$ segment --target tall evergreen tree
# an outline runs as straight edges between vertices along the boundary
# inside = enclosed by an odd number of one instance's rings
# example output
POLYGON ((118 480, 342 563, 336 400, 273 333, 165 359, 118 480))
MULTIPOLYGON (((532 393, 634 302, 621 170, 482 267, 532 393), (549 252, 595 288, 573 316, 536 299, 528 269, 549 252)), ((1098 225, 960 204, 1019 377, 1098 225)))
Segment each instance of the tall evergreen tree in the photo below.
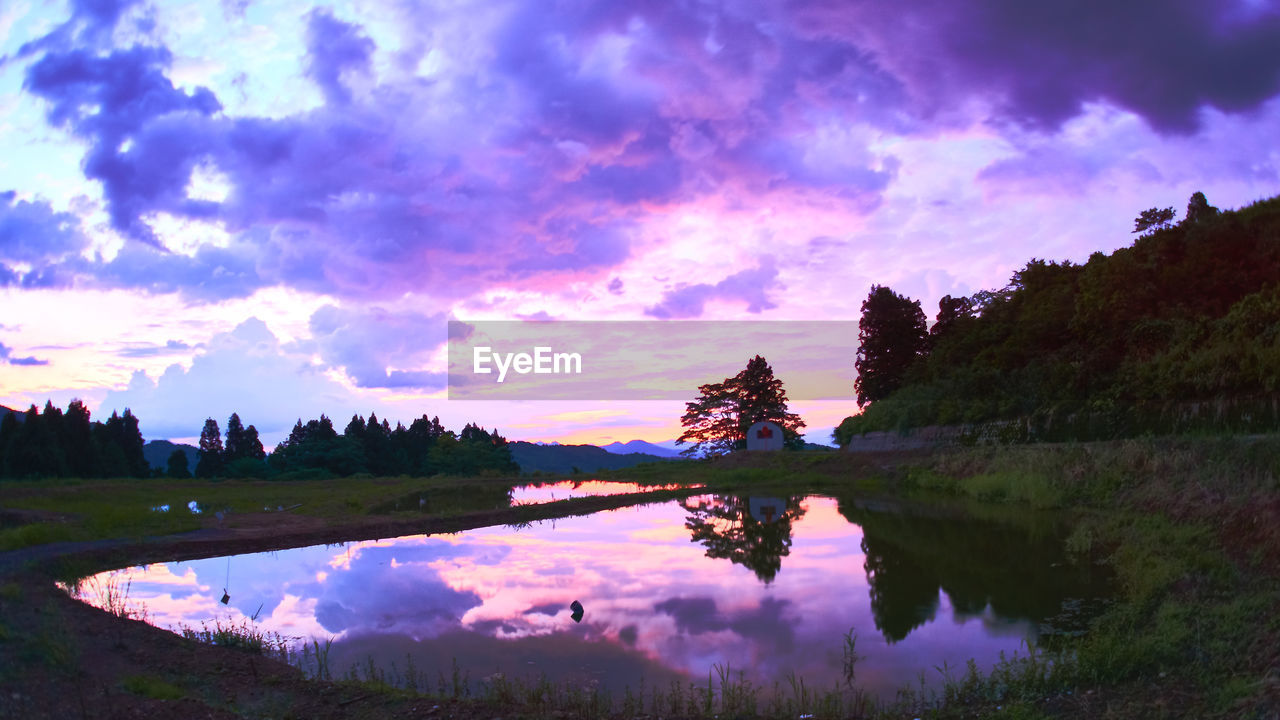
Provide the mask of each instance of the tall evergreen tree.
POLYGON ((72 476, 81 478, 90 477, 96 474, 95 470, 97 462, 93 452, 91 415, 81 400, 75 399, 70 402, 63 418, 64 436, 64 450, 67 456, 67 465, 72 476))
POLYGON ((225 434, 225 442, 222 453, 225 465, 245 457, 246 447, 245 430, 237 413, 233 412, 229 417, 225 434))
POLYGON ((223 457, 223 447, 221 433, 217 422, 212 418, 207 418, 201 433, 197 455, 197 464, 195 473, 197 477, 214 477, 220 475, 224 466, 223 457))
POLYGON ((244 445, 243 457, 261 461, 265 459, 266 455, 265 451, 260 439, 258 430, 251 424, 245 428, 243 445, 244 445))
POLYGON ((132 414, 130 408, 125 408, 121 419, 120 442, 130 473, 134 477, 148 477, 150 473, 150 464, 146 461, 143 449, 145 443, 141 432, 138 418, 132 414))
POLYGON ((16 476, 11 466, 11 462, 19 430, 18 412, 6 413, 0 421, 0 477, 12 477, 16 476))
POLYGON ((873 285, 867 299, 862 303, 859 330, 860 347, 857 353, 855 389, 858 405, 863 406, 888 396, 901 385, 908 368, 925 353, 928 347, 925 316, 918 301, 899 295, 886 286, 873 285))

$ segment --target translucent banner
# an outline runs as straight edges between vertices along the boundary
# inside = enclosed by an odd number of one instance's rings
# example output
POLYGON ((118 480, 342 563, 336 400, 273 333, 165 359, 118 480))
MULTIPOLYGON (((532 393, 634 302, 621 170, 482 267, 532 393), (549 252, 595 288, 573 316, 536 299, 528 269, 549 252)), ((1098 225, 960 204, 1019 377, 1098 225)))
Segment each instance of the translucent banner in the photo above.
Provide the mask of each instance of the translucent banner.
POLYGON ((790 400, 852 400, 854 364, 858 343, 857 321, 450 321, 448 348, 448 398, 454 400, 691 400, 698 396, 698 386, 734 376, 757 354, 765 358, 783 384, 790 400))

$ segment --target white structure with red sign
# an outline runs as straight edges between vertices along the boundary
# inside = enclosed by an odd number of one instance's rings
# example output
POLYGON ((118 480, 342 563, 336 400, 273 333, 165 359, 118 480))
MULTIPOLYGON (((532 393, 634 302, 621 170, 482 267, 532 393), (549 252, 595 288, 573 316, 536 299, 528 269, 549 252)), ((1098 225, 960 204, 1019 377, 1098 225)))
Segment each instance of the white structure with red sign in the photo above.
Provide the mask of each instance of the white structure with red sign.
POLYGON ((748 429, 746 438, 747 450, 775 451, 783 448, 783 428, 778 424, 771 421, 761 421, 755 423, 748 429))

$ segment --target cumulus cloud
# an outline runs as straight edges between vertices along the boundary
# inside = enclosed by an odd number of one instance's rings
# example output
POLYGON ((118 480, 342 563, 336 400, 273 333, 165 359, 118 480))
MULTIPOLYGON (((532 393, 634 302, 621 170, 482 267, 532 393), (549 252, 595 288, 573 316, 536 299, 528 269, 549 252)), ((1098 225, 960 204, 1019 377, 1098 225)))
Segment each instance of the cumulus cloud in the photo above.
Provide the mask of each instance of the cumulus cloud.
POLYGON ((774 259, 770 255, 761 259, 757 267, 735 273, 714 284, 701 283, 690 285, 680 285, 666 292, 659 303, 645 309, 645 314, 661 319, 697 318, 703 314, 707 302, 714 300, 738 301, 746 303, 747 312, 758 313, 777 306, 769 297, 769 290, 782 289, 774 259))
POLYGON ((87 240, 80 230, 79 220, 73 214, 55 211, 46 201, 18 201, 14 191, 0 193, 0 286, 13 285, 29 287, 42 287, 60 283, 59 276, 60 264, 67 258, 83 250, 87 245, 87 240))
POLYGON ((309 348, 314 347, 329 366, 342 367, 360 388, 399 388, 440 389, 447 383, 446 372, 394 368, 389 366, 425 361, 427 354, 447 341, 447 317, 443 312, 430 315, 414 312, 393 313, 377 307, 358 310, 327 305, 317 310, 310 319, 311 340, 302 345, 309 348))
POLYGON ((323 369, 312 365, 308 355, 286 349, 262 321, 251 317, 229 332, 215 335, 186 369, 174 363, 155 380, 140 371, 135 373, 126 389, 108 392, 102 406, 103 412, 128 407, 140 418, 143 433, 148 439, 197 436, 206 417, 213 417, 221 423, 235 411, 246 424, 254 424, 268 441, 279 440, 297 420, 317 417, 322 413, 341 418, 354 411, 355 403, 346 388, 324 376, 323 369))

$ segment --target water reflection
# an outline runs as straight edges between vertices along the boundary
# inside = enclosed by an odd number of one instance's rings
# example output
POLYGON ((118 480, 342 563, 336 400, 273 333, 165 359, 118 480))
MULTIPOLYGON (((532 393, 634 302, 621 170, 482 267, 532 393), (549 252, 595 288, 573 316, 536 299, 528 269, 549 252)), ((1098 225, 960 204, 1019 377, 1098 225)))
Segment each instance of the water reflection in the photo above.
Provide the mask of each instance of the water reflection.
POLYGON ((688 513, 685 523, 694 541, 703 544, 708 558, 727 559, 751 570, 759 580, 767 584, 773 581, 781 568, 781 559, 789 554, 792 542, 792 523, 804 515, 799 498, 794 497, 783 500, 772 498, 755 498, 725 495, 714 495, 687 499, 681 503, 688 513))
POLYGON ((227 608, 217 604, 226 574, 225 558, 116 570, 117 587, 129 586, 131 602, 145 603, 149 620, 163 628, 227 617, 235 622, 257 614, 264 630, 300 637, 336 638, 329 659, 336 672, 371 660, 406 667, 407 656, 430 677, 450 675, 453 660, 474 680, 499 672, 606 686, 620 693, 624 684, 661 683, 676 677, 704 679, 711 665, 728 663, 767 687, 793 673, 826 687, 841 680, 843 636, 851 627, 859 634, 858 682, 885 695, 944 662, 956 667, 972 656, 984 668, 1038 634, 1039 623, 1082 592, 1079 572, 1046 559, 1062 556, 1052 534, 1040 538, 1023 526, 915 515, 820 497, 739 497, 718 495, 604 512, 513 532, 500 526, 459 533, 235 556, 236 587, 227 608))
POLYGON ((411 493, 373 508, 374 513, 387 513, 401 511, 414 511, 434 514, 470 512, 505 508, 511 506, 544 503, 570 499, 642 493, 666 490, 702 487, 698 485, 669 484, 665 485, 643 485, 629 482, 591 480, 563 481, 512 486, 496 483, 484 483, 454 486, 447 486, 411 493))
POLYGON ((945 592, 957 617, 977 617, 990 610, 998 617, 1036 620, 1053 632, 1077 632, 1085 618, 1062 612, 1065 598, 1093 600, 1105 594, 1105 578, 1087 563, 1074 563, 1065 553, 1059 532, 1050 518, 1038 523, 1030 517, 993 522, 962 515, 912 516, 890 510, 876 511, 868 504, 845 498, 839 502, 840 514, 863 529, 861 548, 865 556, 864 566, 870 590, 870 606, 876 626, 890 643, 905 639, 909 633, 934 619, 939 607, 939 590, 945 592))

